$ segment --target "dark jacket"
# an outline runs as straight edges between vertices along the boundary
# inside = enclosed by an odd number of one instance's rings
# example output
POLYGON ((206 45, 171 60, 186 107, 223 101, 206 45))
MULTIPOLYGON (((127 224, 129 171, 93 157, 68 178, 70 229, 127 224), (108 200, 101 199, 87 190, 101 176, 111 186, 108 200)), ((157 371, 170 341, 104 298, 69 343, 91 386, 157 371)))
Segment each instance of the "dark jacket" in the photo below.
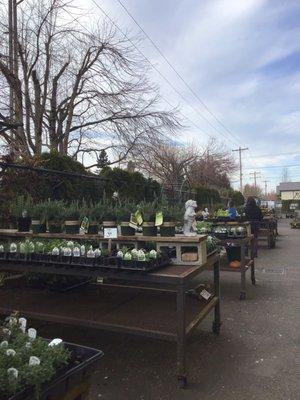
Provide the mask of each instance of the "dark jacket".
POLYGON ((263 218, 263 216, 260 208, 256 205, 257 206, 246 206, 245 211, 245 215, 247 219, 251 224, 251 232, 254 233, 258 231, 260 227, 260 222, 263 218))

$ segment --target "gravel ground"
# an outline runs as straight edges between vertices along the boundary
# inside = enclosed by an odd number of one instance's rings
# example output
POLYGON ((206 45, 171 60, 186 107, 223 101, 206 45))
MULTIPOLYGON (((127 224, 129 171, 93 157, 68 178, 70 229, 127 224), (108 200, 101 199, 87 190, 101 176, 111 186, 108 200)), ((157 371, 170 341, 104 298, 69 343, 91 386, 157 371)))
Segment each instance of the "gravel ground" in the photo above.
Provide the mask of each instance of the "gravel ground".
POLYGON ((248 296, 246 301, 239 301, 239 274, 223 272, 221 278, 222 300, 222 319, 223 323, 220 336, 216 338, 211 332, 211 317, 207 318, 188 341, 188 364, 189 386, 185 391, 177 388, 174 368, 176 351, 175 345, 171 343, 132 336, 79 328, 65 328, 59 325, 49 324, 40 327, 39 333, 49 337, 62 337, 66 340, 102 349, 105 355, 94 374, 90 400, 168 400, 172 399, 203 400, 298 400, 300 396, 299 322, 300 246, 300 231, 290 229, 287 220, 279 223, 279 236, 276 248, 269 250, 262 244, 256 264, 257 286, 253 287, 250 283, 250 275, 247 276, 248 288, 248 296))

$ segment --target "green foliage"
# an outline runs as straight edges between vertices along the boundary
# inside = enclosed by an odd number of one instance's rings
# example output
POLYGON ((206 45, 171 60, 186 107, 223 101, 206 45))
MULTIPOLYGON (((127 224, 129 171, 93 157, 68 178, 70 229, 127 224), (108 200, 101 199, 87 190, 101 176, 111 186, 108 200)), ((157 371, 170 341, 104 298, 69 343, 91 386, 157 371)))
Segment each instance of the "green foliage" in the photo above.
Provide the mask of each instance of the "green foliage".
POLYGON ((55 374, 58 368, 67 363, 70 357, 69 351, 62 345, 50 347, 46 341, 38 337, 34 340, 29 338, 27 332, 23 333, 20 328, 16 316, 11 316, 8 320, 2 323, 0 327, 0 396, 6 398, 11 395, 28 387, 34 387, 35 399, 38 399, 42 383, 50 381, 55 374), (29 360, 31 356, 37 357, 40 361, 40 365, 29 365, 29 360), (18 377, 15 378, 7 372, 9 368, 15 368, 18 372, 18 377), (16 355, 6 355, 8 349, 13 349, 16 355))
POLYGON ((84 205, 83 207, 80 205, 78 199, 77 201, 73 201, 66 207, 65 208, 65 220, 77 221, 81 218, 82 214, 83 209, 84 211, 84 205))
POLYGON ((65 219, 66 209, 64 201, 56 200, 54 201, 50 201, 45 203, 46 219, 47 217, 48 222, 62 223, 65 219))
POLYGON ((96 205, 90 204, 87 208, 87 215, 89 219, 90 222, 102 222, 105 211, 106 206, 103 202, 99 202, 95 204, 96 205))
POLYGON ((31 197, 30 196, 26 196, 20 195, 22 196, 17 196, 14 200, 11 205, 11 213, 15 218, 19 218, 22 217, 22 213, 25 209, 28 213, 29 216, 31 213, 32 206, 33 202, 31 197))
POLYGON ((157 201, 147 202, 144 201, 140 203, 139 207, 142 213, 143 219, 143 221, 148 222, 155 222, 156 210, 157 212, 158 208, 157 201))
POLYGON ((31 218, 35 220, 41 220, 39 221, 43 224, 45 222, 46 218, 46 206, 44 202, 39 202, 39 203, 32 205, 30 213, 31 218))
POLYGON ((199 208, 212 207, 214 203, 219 203, 221 202, 221 198, 219 193, 218 190, 209 188, 202 186, 197 186, 193 188, 195 192, 195 199, 197 202, 199 208))
POLYGON ((131 214, 135 212, 137 209, 137 207, 135 203, 133 202, 124 202, 124 203, 120 205, 115 208, 115 213, 117 218, 117 222, 119 223, 124 222, 129 222, 130 220, 131 214))
POLYGON ((115 191, 117 191, 121 200, 130 200, 138 202, 143 201, 152 201, 156 198, 160 196, 161 189, 159 183, 154 180, 150 178, 145 178, 141 173, 137 172, 131 172, 118 168, 113 169, 109 167, 106 167, 101 170, 100 175, 101 176, 106 179, 104 185, 106 196, 110 199, 115 191))
POLYGON ((109 164, 109 161, 108 156, 105 150, 103 148, 100 152, 97 162, 99 168, 103 168, 109 164))
POLYGON ((161 208, 161 210, 163 214, 163 221, 166 222, 177 222, 182 221, 183 217, 185 211, 183 206, 182 206, 163 204, 161 208))

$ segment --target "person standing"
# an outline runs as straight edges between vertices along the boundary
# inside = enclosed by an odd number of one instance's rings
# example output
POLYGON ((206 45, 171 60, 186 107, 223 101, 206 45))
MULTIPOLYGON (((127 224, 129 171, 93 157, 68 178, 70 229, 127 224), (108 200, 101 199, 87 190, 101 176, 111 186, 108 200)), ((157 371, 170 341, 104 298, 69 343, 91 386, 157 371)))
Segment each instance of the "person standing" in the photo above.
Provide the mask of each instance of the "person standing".
POLYGON ((236 219, 237 215, 237 211, 235 207, 234 202, 231 200, 230 199, 228 210, 227 209, 229 217, 229 218, 233 220, 236 219))
POLYGON ((261 210, 256 203, 254 197, 248 197, 245 209, 245 215, 248 221, 250 222, 251 226, 251 233, 252 233, 254 237, 253 244, 253 257, 257 257, 258 247, 258 234, 260 227, 260 222, 263 218, 262 212, 261 210))

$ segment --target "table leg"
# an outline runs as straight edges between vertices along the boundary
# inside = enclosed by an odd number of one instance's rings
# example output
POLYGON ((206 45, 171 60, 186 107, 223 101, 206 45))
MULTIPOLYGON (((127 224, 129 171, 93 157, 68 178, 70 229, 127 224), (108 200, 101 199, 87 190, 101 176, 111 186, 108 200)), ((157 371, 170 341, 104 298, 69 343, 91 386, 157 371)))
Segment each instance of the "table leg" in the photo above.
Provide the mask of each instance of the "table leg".
POLYGON ((218 260, 214 265, 214 283, 215 295, 217 296, 219 300, 214 309, 214 315, 213 328, 212 326, 213 332, 217 335, 219 335, 220 331, 221 324, 220 305, 220 259, 218 259, 218 260))
POLYGON ((246 271, 245 266, 246 262, 245 257, 245 245, 243 242, 241 245, 241 285, 240 300, 242 300, 246 299, 246 271))
POLYGON ((187 384, 186 369, 186 344, 185 321, 185 289, 183 284, 180 284, 177 289, 177 376, 180 388, 185 388, 187 384))
POLYGON ((251 266, 251 280, 253 285, 257 284, 256 283, 255 272, 255 259, 253 253, 254 255, 253 243, 253 239, 251 242, 251 250, 250 257, 252 261, 251 266))

